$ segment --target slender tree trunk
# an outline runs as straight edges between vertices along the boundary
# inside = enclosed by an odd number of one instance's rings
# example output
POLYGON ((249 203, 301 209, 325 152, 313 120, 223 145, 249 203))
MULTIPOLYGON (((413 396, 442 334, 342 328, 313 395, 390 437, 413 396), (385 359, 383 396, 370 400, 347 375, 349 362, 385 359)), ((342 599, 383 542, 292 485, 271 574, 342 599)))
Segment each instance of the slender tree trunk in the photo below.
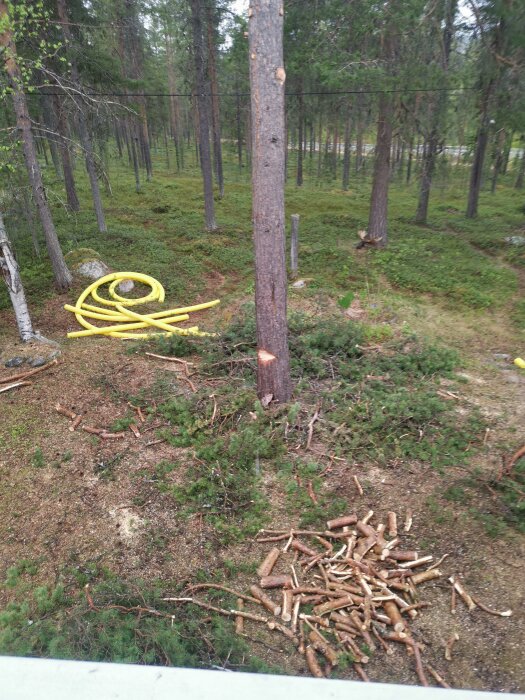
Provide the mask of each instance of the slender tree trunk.
POLYGON ((489 107, 495 80, 491 80, 485 90, 482 100, 482 106, 480 116, 480 121, 477 133, 473 161, 471 169, 469 189, 466 214, 467 218, 475 218, 477 215, 478 204, 481 187, 484 161, 488 143, 490 126, 489 113, 489 107))
POLYGON ((69 136, 63 106, 60 102, 58 96, 54 95, 54 102, 55 110, 57 117, 57 130, 60 138, 59 145, 67 201, 69 210, 76 212, 80 210, 80 205, 76 190, 74 177, 69 148, 69 136))
POLYGON ((41 254, 40 245, 38 235, 38 228, 35 220, 32 203, 27 188, 23 187, 22 190, 23 208, 23 212, 29 231, 30 231, 34 250, 37 257, 40 258, 41 254))
POLYGON ((211 158, 209 138, 209 102, 208 95, 209 91, 204 43, 201 0, 191 0, 194 57, 196 72, 196 87, 198 111, 200 154, 201 168, 203 179, 204 192, 205 224, 207 231, 214 231, 217 227, 215 220, 211 158))
POLYGON ((168 86, 170 94, 169 100, 170 120, 171 129, 176 151, 176 158, 177 170, 179 173, 183 166, 182 142, 180 124, 180 108, 178 98, 176 94, 177 90, 177 84, 175 74, 173 50, 172 40, 166 30, 165 37, 166 53, 168 86))
POLYGON ((507 133, 504 144, 502 161, 501 174, 506 175, 508 170, 508 166, 510 158, 510 154, 514 137, 515 132, 512 130, 507 133))
POLYGON ((53 107, 52 99, 49 95, 41 94, 42 115, 44 124, 47 130, 46 139, 50 149, 51 157, 57 178, 62 179, 62 174, 60 163, 59 149, 58 145, 59 141, 57 120, 57 116, 53 107))
POLYGON ((119 158, 122 159, 123 155, 122 143, 121 142, 120 131, 119 126, 117 121, 115 121, 114 127, 115 137, 119 158))
POLYGON ((344 144, 343 164, 342 187, 343 191, 348 191, 349 187, 350 166, 351 150, 351 135, 350 108, 347 108, 347 111, 345 123, 344 144))
POLYGON ((20 336, 23 342, 27 342, 31 340, 35 337, 27 305, 17 262, 11 248, 4 222, 2 213, 0 210, 0 274, 6 283, 13 307, 20 336))
POLYGON ((375 155, 374 171, 367 236, 367 239, 377 247, 385 247, 387 243, 387 227, 388 193, 390 170, 390 157, 392 134, 392 126, 393 108, 391 95, 387 93, 381 93, 379 100, 379 111, 375 155))
POLYGON ((140 193, 141 190, 140 173, 138 157, 138 138, 133 132, 132 128, 128 123, 127 127, 129 135, 130 148, 131 152, 133 168, 135 177, 135 188, 137 193, 140 193))
POLYGON ((501 128, 495 139, 495 147, 492 178, 491 181, 491 193, 493 194, 496 192, 497 180, 500 173, 503 169, 504 150, 506 135, 505 130, 501 128))
POLYGON ((224 181, 221 137, 219 95, 219 89, 216 66, 216 41, 215 37, 217 20, 215 16, 214 7, 212 7, 212 0, 207 0, 206 5, 207 37, 208 61, 208 69, 211 93, 211 107, 214 162, 216 178, 219 192, 219 197, 222 199, 224 195, 224 181))
POLYGON ((414 143, 414 139, 415 138, 411 137, 408 148, 409 150, 407 161, 407 165, 406 184, 409 185, 410 183, 412 171, 413 153, 414 143))
POLYGON ((520 162, 517 179, 516 178, 515 189, 523 189, 525 178, 525 147, 524 147, 521 155, 520 162))
POLYGON ((8 6, 6 2, 0 1, 0 26, 4 27, 0 35, 0 47, 4 49, 4 64, 9 80, 12 92, 12 97, 18 132, 21 139, 25 162, 35 201, 44 232, 48 252, 53 270, 56 287, 61 290, 66 290, 70 287, 72 280, 71 274, 65 262, 52 218, 46 195, 36 151, 26 99, 23 89, 23 79, 17 63, 16 47, 11 34, 9 22, 8 6))
POLYGON ((257 383, 259 398, 269 397, 282 403, 287 402, 291 395, 291 386, 287 332, 287 287, 284 220, 284 157, 285 153, 284 98, 285 71, 283 65, 283 13, 281 0, 251 0, 249 16, 250 85, 254 132, 252 181, 255 255, 256 313, 258 357, 257 383))
POLYGON ((296 182, 297 186, 302 186, 303 182, 303 133, 304 111, 303 86, 302 78, 300 78, 298 82, 298 139, 297 162, 297 169, 296 182))
MULTIPOLYGON (((103 233, 107 230, 96 170, 93 147, 85 114, 81 107, 77 113, 77 123, 81 144, 84 152, 86 168, 89 178, 93 201, 99 232, 103 233)), ((66 4, 66 0, 57 0, 57 9, 59 18, 66 42, 69 47, 73 46, 73 41, 66 4)), ((72 82, 81 93, 82 87, 75 56, 68 50, 70 65, 72 82)))
POLYGON ((238 161, 239 173, 242 173, 242 166, 243 168, 242 159, 242 122, 241 118, 240 97, 237 85, 236 104, 236 119, 237 141, 237 149, 238 161))

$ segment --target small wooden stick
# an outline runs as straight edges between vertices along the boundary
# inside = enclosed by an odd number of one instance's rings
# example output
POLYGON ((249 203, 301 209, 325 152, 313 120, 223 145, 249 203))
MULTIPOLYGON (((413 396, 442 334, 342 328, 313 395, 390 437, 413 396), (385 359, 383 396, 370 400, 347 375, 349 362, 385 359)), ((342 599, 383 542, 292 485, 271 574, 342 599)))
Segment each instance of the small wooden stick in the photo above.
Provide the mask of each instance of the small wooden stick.
POLYGON ((417 560, 418 556, 418 552, 413 550, 409 551, 399 550, 391 550, 388 555, 388 557, 397 561, 413 561, 417 560))
POLYGON ((357 521, 357 515, 353 514, 349 514, 351 515, 344 516, 331 520, 327 521, 327 526, 328 530, 332 530, 337 528, 355 524, 357 521))
POLYGON ((110 433, 104 431, 100 433, 100 438, 105 439, 118 439, 126 437, 126 435, 124 432, 114 433, 110 433))
POLYGON ((325 678, 324 674, 316 658, 314 649, 309 645, 305 648, 305 654, 308 667, 311 674, 316 678, 325 678))
POLYGON ((311 644, 314 648, 325 656, 332 666, 336 666, 338 663, 338 655, 336 651, 331 647, 317 631, 311 630, 309 634, 309 639, 311 644))
POLYGON ((253 597, 260 601, 263 606, 276 617, 281 613, 281 606, 278 605, 270 598, 256 585, 252 585, 250 588, 250 591, 253 597))
POLYGON ((453 575, 448 580, 453 586, 456 590, 458 594, 467 606, 469 611, 476 609, 476 604, 471 597, 467 592, 457 577, 453 575))
POLYGON ((399 564, 399 568, 403 569, 412 568, 418 567, 424 564, 431 562, 433 559, 433 555, 429 555, 420 558, 413 561, 409 561, 399 564))
POLYGON ((339 597, 334 600, 330 601, 314 607, 314 613, 317 615, 322 615, 327 612, 329 612, 347 607, 354 604, 354 598, 350 596, 343 598, 339 597))
POLYGON ((194 363, 186 361, 176 357, 170 357, 157 354, 148 352, 144 352, 146 356, 153 357, 158 359, 162 359, 167 361, 179 363, 185 365, 193 366, 195 364, 194 363))
POLYGON ((391 646, 387 644, 383 638, 381 636, 375 627, 373 627, 372 632, 380 644, 383 648, 386 654, 390 656, 394 654, 394 651, 391 646))
POLYGON ((299 616, 301 620, 310 622, 315 623, 323 627, 328 628, 330 627, 329 621, 325 618, 320 617, 318 616, 301 613, 299 616))
POLYGON ((452 586, 451 593, 451 614, 455 615, 456 613, 456 598, 457 600, 456 590, 454 586, 452 586))
POLYGON ((442 576, 442 572, 438 569, 431 569, 411 576, 411 579, 414 585, 417 585, 424 582, 432 580, 436 578, 440 578, 442 576))
POLYGON ((412 511, 411 510, 407 510, 404 527, 404 532, 408 533, 412 527, 413 519, 412 511))
POLYGON ((370 680, 360 663, 354 662, 353 666, 356 672, 360 677, 363 682, 370 682, 370 680))
POLYGON ((281 552, 279 548, 273 547, 260 565, 257 570, 257 574, 261 577, 269 576, 276 562, 279 557, 281 552))
POLYGON ((374 510, 370 510, 365 517, 361 519, 361 522, 364 524, 368 524, 369 520, 370 521, 374 514, 374 510))
POLYGON ((433 676, 436 681, 441 687, 450 689, 451 687, 441 676, 435 669, 427 663, 425 663, 425 666, 429 673, 433 676))
POLYGON ((314 505, 318 505, 318 500, 313 488, 312 482, 313 481, 309 480, 307 486, 308 495, 314 504, 314 505))
POLYGON ((291 545, 292 549, 307 555, 317 557, 318 553, 307 546, 299 540, 294 539, 291 545))
POLYGON ((383 608, 390 620, 395 632, 403 632, 406 627, 405 623, 401 616, 399 609, 395 602, 391 601, 383 601, 383 608))
POLYGON ((251 602, 257 604, 261 604, 258 599, 238 592, 233 589, 227 587, 219 584, 209 583, 202 583, 189 586, 185 589, 189 592, 192 592, 200 590, 209 589, 222 590, 248 602, 251 602))
POLYGON ((419 647, 419 645, 412 641, 412 649, 413 649, 416 668, 416 672, 421 683, 425 687, 429 687, 429 684, 424 672, 419 647))
POLYGON ((364 496, 364 492, 360 483, 357 476, 353 474, 352 478, 355 484, 357 489, 360 496, 364 496))
MULTIPOLYGON (((244 631, 244 618, 239 615, 235 617, 235 633, 238 635, 243 635, 244 631)), ((237 598, 237 608, 240 612, 244 610, 244 602, 242 598, 237 598)))
POLYGON ((500 612, 492 609, 488 607, 482 603, 476 598, 472 597, 472 599, 477 607, 486 612, 493 615, 503 617, 509 617, 513 614, 511 609, 500 612))
POLYGON ((82 425, 82 430, 90 434, 97 435, 101 435, 105 432, 103 429, 95 428, 91 426, 86 425, 82 425))
POLYGON ((267 623, 268 628, 271 630, 278 630, 282 634, 293 641, 296 646, 300 645, 299 644, 299 640, 293 633, 290 629, 281 624, 274 620, 269 620, 267 623))
POLYGON ((72 420, 76 420, 77 414, 69 409, 63 406, 59 403, 58 402, 55 406, 55 410, 60 414, 65 416, 72 420))
POLYGON ((459 635, 455 632, 448 640, 445 645, 445 649, 444 656, 447 661, 452 661, 452 649, 454 645, 459 639, 459 635))
POLYGON ((291 627, 294 633, 297 632, 299 612, 300 607, 301 603, 301 596, 297 596, 294 603, 292 616, 291 627))
POLYGON ((398 532, 397 527, 397 516, 395 512, 391 511, 387 513, 388 532, 389 536, 393 537, 397 537, 398 532))
POLYGON ((56 358, 49 363, 43 366, 30 371, 24 372, 4 378, 0 378, 0 384, 9 383, 13 381, 24 380, 31 376, 46 370, 53 366, 59 364, 56 358))
POLYGON ((0 393, 6 392, 15 388, 25 386, 31 385, 31 382, 27 381, 20 381, 10 384, 8 384, 0 388, 0 393))
POLYGON ((83 416, 81 415, 77 415, 69 427, 69 431, 73 432, 74 431, 75 431, 80 424, 82 420, 83 416))
POLYGON ((133 423, 132 422, 129 426, 130 431, 133 433, 136 438, 140 438, 140 432, 137 426, 133 423))
POLYGON ((170 602, 179 602, 190 603, 207 610, 221 614, 230 617, 241 616, 247 619, 266 623, 268 622, 268 618, 248 612, 233 609, 229 610, 216 607, 198 600, 192 597, 167 597, 162 599, 163 601, 170 602))
POLYGON ((284 588, 283 591, 282 609, 281 614, 281 619, 286 622, 290 622, 292 618, 293 596, 292 590, 284 588))
POLYGON ((306 446, 306 450, 309 450, 310 448, 313 437, 313 431, 315 423, 319 417, 320 409, 320 405, 318 405, 311 419, 308 424, 308 434, 306 446))

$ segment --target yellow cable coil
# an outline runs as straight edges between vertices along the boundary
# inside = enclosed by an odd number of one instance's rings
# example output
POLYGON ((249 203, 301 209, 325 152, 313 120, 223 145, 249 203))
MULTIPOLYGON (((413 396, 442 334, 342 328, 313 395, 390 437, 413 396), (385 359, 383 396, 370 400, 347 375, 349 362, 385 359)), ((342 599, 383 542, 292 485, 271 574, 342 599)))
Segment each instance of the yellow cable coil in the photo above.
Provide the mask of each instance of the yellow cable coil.
POLYGON ((77 320, 86 330, 67 333, 68 339, 99 334, 119 338, 146 339, 155 335, 168 335, 175 334, 187 336, 208 336, 212 334, 199 331, 197 326, 183 329, 170 325, 189 319, 190 313, 213 307, 220 303, 218 299, 205 303, 147 314, 141 314, 126 308, 152 302, 164 302, 165 292, 161 284, 151 276, 132 272, 117 272, 105 276, 95 281, 82 292, 74 306, 66 304, 65 309, 74 313, 77 320), (126 298, 119 295, 115 290, 122 280, 131 280, 145 284, 151 288, 149 294, 139 298, 126 298), (110 298, 104 298, 98 295, 98 288, 109 283, 108 293, 110 298), (99 327, 89 322, 88 318, 105 321, 111 325, 99 327), (133 333, 129 332, 152 327, 164 332, 133 333), (97 306, 85 302, 90 295, 97 302, 104 306, 97 306))

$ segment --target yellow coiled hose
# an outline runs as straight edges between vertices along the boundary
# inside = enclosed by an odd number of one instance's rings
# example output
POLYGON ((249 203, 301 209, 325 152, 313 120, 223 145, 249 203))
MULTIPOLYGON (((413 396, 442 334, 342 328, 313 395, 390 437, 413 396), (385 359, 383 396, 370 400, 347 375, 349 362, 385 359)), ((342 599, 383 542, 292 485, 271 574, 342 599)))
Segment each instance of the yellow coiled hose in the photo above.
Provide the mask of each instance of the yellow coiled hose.
POLYGON ((119 338, 146 339, 155 335, 163 334, 168 335, 175 334, 187 336, 208 336, 212 334, 199 331, 197 326, 183 329, 175 327, 172 324, 188 320, 190 313, 213 307, 220 303, 218 299, 205 303, 147 314, 142 314, 132 311, 128 307, 153 302, 164 302, 165 292, 160 282, 148 275, 132 272, 115 272, 100 278, 87 287, 78 298, 75 307, 67 304, 63 308, 74 313, 77 320, 86 330, 67 333, 67 338, 74 338, 95 335, 102 335, 119 338), (138 298, 126 298, 119 295, 116 290, 122 280, 132 280, 149 286, 151 290, 148 295, 138 298), (98 293, 98 288, 109 283, 108 293, 110 298, 101 297, 98 293), (110 324, 105 326, 96 326, 89 322, 88 318, 105 321, 110 324), (155 332, 142 333, 130 332, 152 327, 159 330, 155 332), (85 303, 89 295, 102 306, 85 303))

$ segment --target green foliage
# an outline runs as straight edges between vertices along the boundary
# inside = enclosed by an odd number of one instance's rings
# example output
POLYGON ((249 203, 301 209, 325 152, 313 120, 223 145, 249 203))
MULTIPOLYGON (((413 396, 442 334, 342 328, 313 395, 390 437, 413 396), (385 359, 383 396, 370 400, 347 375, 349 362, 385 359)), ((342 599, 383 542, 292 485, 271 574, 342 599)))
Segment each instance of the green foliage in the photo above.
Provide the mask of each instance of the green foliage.
POLYGON ((505 518, 509 524, 513 525, 519 532, 525 533, 525 458, 521 458, 514 466, 510 474, 503 477, 503 479, 495 485, 501 493, 503 502, 506 508, 505 518))
MULTIPOLYGON (((137 581, 129 584, 109 575, 92 587, 91 593, 96 605, 95 610, 88 607, 83 591, 67 593, 62 582, 53 587, 40 586, 29 592, 26 588, 15 588, 15 599, 0 612, 0 654, 27 656, 195 667, 207 667, 218 664, 247 671, 267 672, 271 670, 265 663, 249 652, 247 644, 232 632, 232 622, 215 616, 205 616, 201 609, 191 606, 182 607, 175 611, 172 605, 161 600, 165 587, 172 594, 176 589, 176 585, 137 581), (157 617, 140 612, 147 606, 160 612, 157 617)), ((24 564, 20 563, 18 569, 24 568, 24 564)))
POLYGON ((45 465, 45 458, 42 449, 38 446, 34 451, 33 456, 31 460, 31 463, 34 468, 43 468, 45 465))

